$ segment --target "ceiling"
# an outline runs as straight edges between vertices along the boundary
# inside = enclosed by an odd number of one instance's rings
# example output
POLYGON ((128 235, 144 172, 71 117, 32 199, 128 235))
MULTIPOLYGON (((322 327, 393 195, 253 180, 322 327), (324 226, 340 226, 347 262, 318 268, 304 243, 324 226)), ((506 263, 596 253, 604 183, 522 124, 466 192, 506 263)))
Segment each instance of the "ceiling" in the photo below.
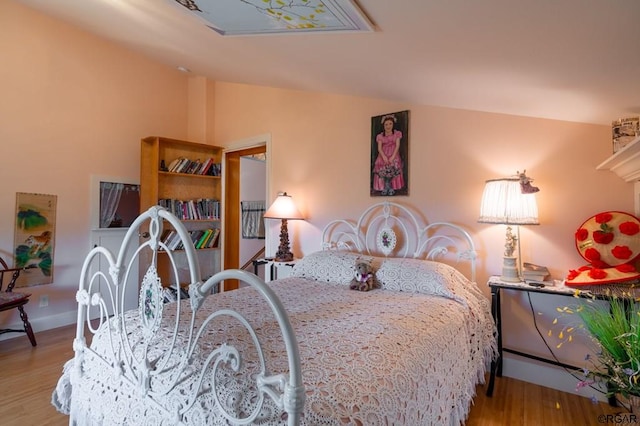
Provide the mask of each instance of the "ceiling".
POLYGON ((15 0, 20 3, 83 28, 171 66, 188 68, 193 74, 221 81, 378 98, 402 102, 607 125, 617 118, 640 115, 640 1, 634 0, 358 0, 358 4, 373 25, 375 31, 354 33, 333 32, 258 36, 224 36, 206 26, 204 21, 173 0, 15 0))

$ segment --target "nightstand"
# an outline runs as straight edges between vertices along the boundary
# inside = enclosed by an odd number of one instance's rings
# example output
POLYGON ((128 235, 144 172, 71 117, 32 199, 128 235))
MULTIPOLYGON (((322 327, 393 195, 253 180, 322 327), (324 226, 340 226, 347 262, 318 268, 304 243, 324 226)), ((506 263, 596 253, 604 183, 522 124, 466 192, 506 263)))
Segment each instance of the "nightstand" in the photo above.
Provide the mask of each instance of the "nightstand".
POLYGON ((285 278, 291 275, 292 270, 296 263, 297 263, 298 259, 286 262, 278 262, 271 258, 264 258, 260 259, 253 260, 254 274, 258 275, 259 266, 264 265, 265 269, 265 276, 264 280, 267 282, 280 278, 285 278))
POLYGON ((490 378, 486 393, 487 397, 492 395, 496 376, 502 377, 503 352, 509 352, 527 358, 573 370, 581 370, 581 368, 562 363, 557 361, 544 358, 503 347, 502 340, 501 295, 503 289, 508 290, 522 291, 529 293, 538 293, 553 294, 572 297, 576 296, 576 289, 563 286, 557 286, 547 285, 543 287, 538 287, 527 284, 524 282, 507 282, 503 281, 497 276, 493 276, 488 279, 488 284, 491 290, 491 305, 492 315, 496 325, 496 338, 498 354, 497 358, 491 362, 490 378))
MULTIPOLYGON (((588 289, 577 289, 560 285, 546 285, 543 287, 538 287, 522 282, 506 282, 501 280, 499 276, 491 276, 488 281, 492 296, 491 303, 492 315, 496 325, 496 338, 498 354, 497 358, 492 361, 489 382, 486 393, 487 396, 492 396, 496 376, 501 377, 502 373, 503 353, 508 352, 523 357, 572 370, 582 370, 582 368, 515 350, 503 347, 502 342, 501 296, 502 290, 512 290, 530 293, 536 293, 551 294, 561 296, 586 298, 604 300, 610 300, 610 297, 600 292, 596 293, 589 292, 588 289)), ((612 406, 616 406, 616 401, 615 396, 611 396, 608 403, 612 406)))

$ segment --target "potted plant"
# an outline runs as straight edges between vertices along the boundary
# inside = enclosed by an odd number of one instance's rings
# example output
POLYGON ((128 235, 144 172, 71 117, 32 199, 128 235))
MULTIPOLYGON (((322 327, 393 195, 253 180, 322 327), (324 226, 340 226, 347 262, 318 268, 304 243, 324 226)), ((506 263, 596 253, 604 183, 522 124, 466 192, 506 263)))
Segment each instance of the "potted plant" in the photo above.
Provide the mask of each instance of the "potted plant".
POLYGON ((619 294, 609 291, 607 295, 608 303, 592 299, 587 299, 575 309, 583 323, 584 328, 589 334, 596 346, 595 354, 586 356, 591 368, 584 369, 585 379, 578 383, 578 388, 595 385, 601 385, 608 397, 622 395, 629 401, 632 411, 637 411, 640 406, 640 308, 632 294, 625 292, 619 294))

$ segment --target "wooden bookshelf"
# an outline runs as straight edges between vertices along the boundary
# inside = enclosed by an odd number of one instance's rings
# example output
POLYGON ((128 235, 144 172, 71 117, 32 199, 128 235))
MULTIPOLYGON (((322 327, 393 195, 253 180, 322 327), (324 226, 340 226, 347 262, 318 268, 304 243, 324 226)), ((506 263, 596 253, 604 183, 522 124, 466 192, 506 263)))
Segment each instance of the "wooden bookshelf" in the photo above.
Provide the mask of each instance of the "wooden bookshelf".
MULTIPOLYGON (((221 197, 221 179, 219 165, 222 160, 222 147, 155 136, 142 138, 141 146, 140 208, 142 212, 164 200, 173 200, 177 206, 181 202, 195 204, 202 199, 218 200, 218 211, 216 215, 186 216, 182 221, 190 233, 215 228, 220 229, 222 208, 221 197), (185 158, 193 162, 203 164, 210 159, 218 166, 217 171, 209 171, 216 174, 201 174, 195 164, 191 172, 179 171, 168 171, 169 167, 177 158, 185 158)), ((221 270, 220 234, 214 247, 201 248, 196 250, 203 280, 221 270)), ((160 277, 164 286, 173 285, 176 281, 168 256, 159 256, 157 261, 160 277)), ((188 271, 179 268, 178 281, 182 286, 188 281, 188 271)), ((177 256, 179 262, 181 253, 178 249, 177 256)))

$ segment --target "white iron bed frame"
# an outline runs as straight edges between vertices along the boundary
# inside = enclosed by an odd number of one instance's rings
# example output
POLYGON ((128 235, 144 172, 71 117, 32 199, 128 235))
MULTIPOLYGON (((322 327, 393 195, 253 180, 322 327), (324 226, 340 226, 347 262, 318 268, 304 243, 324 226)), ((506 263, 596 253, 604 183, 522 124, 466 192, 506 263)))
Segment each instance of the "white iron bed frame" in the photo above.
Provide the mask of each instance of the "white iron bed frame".
MULTIPOLYGON (((297 341, 285 309, 273 291, 261 279, 246 271, 234 270, 223 271, 202 282, 197 254, 185 227, 177 218, 163 208, 155 205, 135 220, 126 235, 117 259, 105 248, 97 247, 90 251, 83 265, 76 299, 79 304, 76 335, 73 345, 75 356, 70 365, 71 386, 83 376, 83 360, 87 353, 100 357, 87 344, 85 333, 95 334, 100 327, 110 322, 110 339, 117 340, 126 353, 111 353, 109 359, 102 357, 105 367, 124 379, 149 404, 163 411, 165 417, 174 419, 174 424, 183 424, 183 416, 197 400, 204 385, 214 388, 215 382, 200 372, 197 385, 188 396, 175 392, 176 385, 186 374, 184 370, 203 331, 194 329, 195 314, 206 297, 215 297, 212 293, 224 279, 237 279, 255 288, 267 301, 280 327, 288 358, 288 374, 271 375, 267 370, 258 335, 239 313, 227 309, 211 313, 203 324, 222 316, 232 316, 247 328, 257 349, 262 369, 257 378, 258 400, 252 413, 240 419, 225 411, 219 401, 217 405, 228 420, 238 424, 251 424, 264 404, 265 395, 274 400, 280 409, 287 413, 288 425, 298 425, 306 398, 297 341), (163 287, 156 268, 156 260, 159 252, 170 258, 174 277, 178 281, 178 256, 161 241, 163 221, 167 221, 181 236, 190 275, 189 295, 191 309, 186 313, 180 312, 180 303, 163 304, 163 287), (125 286, 138 284, 138 277, 129 277, 131 265, 139 259, 150 252, 151 261, 140 284, 137 314, 144 327, 144 342, 131 343, 127 339, 127 323, 124 319, 125 286), (174 310, 176 319, 170 349, 163 355, 150 355, 154 337, 160 326, 164 309, 174 310), (186 347, 175 345, 180 315, 191 315, 191 325, 186 347), (160 389, 153 386, 153 376, 167 374, 171 370, 172 386, 160 389), (182 399, 177 412, 171 412, 158 401, 159 396, 182 399), (139 244, 126 265, 127 249, 137 242, 147 223, 149 238, 139 244), (110 267, 108 276, 99 271, 95 272, 95 261, 103 257, 110 267), (180 354, 180 364, 168 365, 169 356, 180 354), (131 349, 133 344, 144 347, 143 356, 131 349)), ((382 202, 369 207, 357 221, 335 220, 325 226, 322 233, 322 250, 347 250, 371 255, 423 258, 431 260, 453 258, 453 262, 470 261, 471 279, 475 281, 476 251, 470 235, 458 225, 441 222, 422 227, 414 214, 398 203, 382 202)), ((224 344, 212 350, 207 360, 213 376, 220 363, 228 363, 235 368, 242 362, 242 354, 233 346, 224 344)), ((70 424, 75 424, 73 402, 71 398, 70 424)))
MULTIPOLYGON (((106 368, 111 368, 114 375, 121 376, 133 388, 138 388, 140 397, 164 412, 166 417, 175 419, 175 424, 182 424, 182 417, 196 401, 200 391, 209 378, 200 374, 198 385, 186 396, 174 391, 175 386, 185 377, 189 359, 203 331, 204 326, 216 317, 227 315, 235 318, 246 327, 252 337, 260 359, 262 370, 257 377, 258 400, 250 416, 238 418, 224 410, 218 400, 221 412, 229 420, 238 424, 250 424, 258 415, 266 395, 274 400, 279 407, 288 413, 288 425, 298 425, 305 401, 297 342, 287 314, 279 299, 261 279, 247 271, 233 270, 222 271, 203 283, 194 246, 184 225, 174 216, 162 207, 154 206, 139 216, 127 232, 116 261, 109 250, 99 246, 90 251, 83 265, 77 296, 78 310, 76 337, 73 345, 75 354, 71 374, 71 386, 82 377, 85 353, 92 351, 85 339, 85 327, 94 335, 109 319, 109 311, 117 320, 115 330, 110 330, 111 339, 117 339, 126 353, 112 353, 108 359, 94 352, 93 356, 102 358, 106 368), (257 289, 267 301, 280 327, 286 348, 289 371, 288 375, 269 375, 257 335, 246 321, 236 311, 222 310, 210 314, 200 330, 194 331, 195 314, 206 297, 212 297, 212 291, 225 279, 237 279, 257 289), (186 349, 176 345, 177 326, 180 318, 180 303, 164 304, 162 283, 155 267, 159 250, 170 256, 174 277, 179 278, 176 256, 160 239, 164 219, 180 234, 190 273, 191 332, 186 349), (145 249, 152 251, 151 262, 140 285, 138 314, 144 328, 144 342, 134 343, 144 347, 144 356, 137 359, 127 338, 127 326, 123 313, 125 286, 137 282, 137 277, 131 281, 129 273, 132 262, 137 262, 145 249), (157 358, 150 355, 149 346, 153 345, 153 338, 160 325, 165 307, 175 310, 176 319, 172 343, 169 350, 157 358), (127 266, 123 263, 130 242, 138 240, 141 227, 148 221, 149 238, 136 249, 127 266), (182 374, 173 374, 172 386, 160 389, 151 386, 153 377, 176 369, 182 370, 182 374), (167 408, 157 402, 159 396, 170 395, 183 399, 178 412, 168 412, 167 408), (99 271, 91 272, 94 259, 103 255, 109 265, 109 278, 99 271), (181 353, 179 365, 166 365, 174 352, 181 353), (100 310, 97 320, 90 306, 100 310), (98 286, 103 281, 110 282, 109 286, 98 286), (112 359, 119 359, 118 363, 112 365, 112 359)), ((206 366, 212 365, 212 377, 221 362, 230 363, 237 372, 243 356, 232 346, 222 345, 210 352, 206 366)), ((75 424, 72 400, 70 424, 75 424)), ((213 389, 216 383, 209 383, 213 389)))

